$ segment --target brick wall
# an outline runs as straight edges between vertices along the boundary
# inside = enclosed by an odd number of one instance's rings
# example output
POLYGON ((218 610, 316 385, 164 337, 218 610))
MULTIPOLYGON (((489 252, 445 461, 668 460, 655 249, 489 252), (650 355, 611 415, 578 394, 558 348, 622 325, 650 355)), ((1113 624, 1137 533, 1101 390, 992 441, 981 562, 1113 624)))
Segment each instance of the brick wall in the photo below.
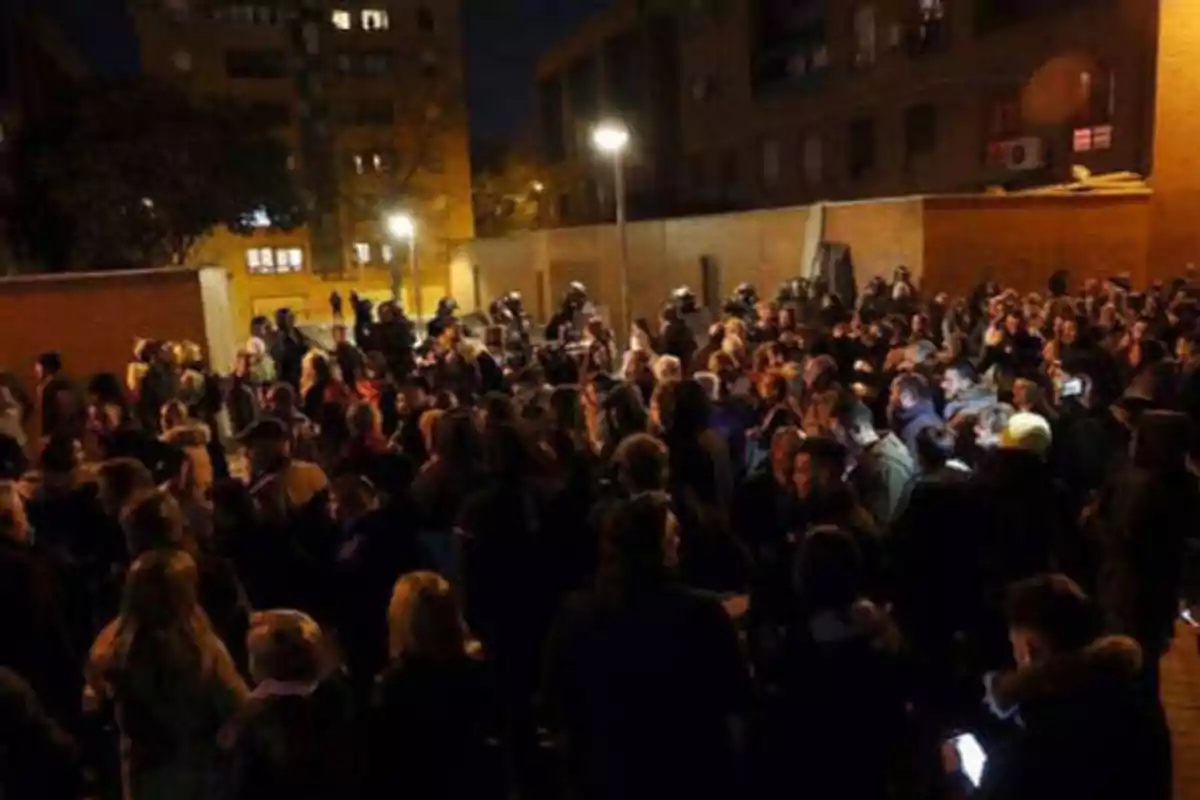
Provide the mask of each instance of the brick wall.
POLYGON ((137 337, 179 341, 185 338, 203 345, 206 341, 205 327, 198 275, 193 271, 164 271, 0 280, 0 319, 4 319, 4 335, 0 337, 0 369, 17 374, 27 391, 33 388, 33 363, 39 354, 52 349, 61 352, 67 373, 82 380, 97 372, 114 372, 122 381, 137 337))
POLYGON ((927 198, 924 213, 924 284, 954 293, 965 293, 983 280, 994 279, 1026 291, 1045 291, 1048 278, 1058 269, 1068 269, 1074 282, 1128 272, 1136 284, 1144 282, 1149 241, 1150 201, 1149 195, 1122 195, 1118 196, 927 198))

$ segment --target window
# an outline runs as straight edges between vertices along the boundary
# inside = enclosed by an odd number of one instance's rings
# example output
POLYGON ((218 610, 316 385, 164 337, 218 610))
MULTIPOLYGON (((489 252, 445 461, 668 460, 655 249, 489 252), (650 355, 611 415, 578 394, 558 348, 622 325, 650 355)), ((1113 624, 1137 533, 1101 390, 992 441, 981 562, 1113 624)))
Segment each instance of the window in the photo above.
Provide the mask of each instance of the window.
POLYGON ((437 53, 432 50, 426 50, 422 52, 420 59, 421 63, 421 72, 427 78, 434 78, 440 73, 440 59, 437 53))
POLYGON ((934 105, 926 103, 910 107, 904 112, 905 162, 908 167, 914 158, 936 152, 937 146, 937 111, 934 105))
POLYGON ((781 170, 781 151, 779 139, 769 138, 762 142, 762 174, 764 186, 773 187, 779 183, 781 170))
POLYGON ((987 129, 991 140, 999 140, 1017 137, 1021 131, 1021 117, 1019 100, 1013 96, 995 99, 990 103, 988 111, 987 129))
POLYGON ((818 134, 812 133, 806 137, 803 147, 803 159, 805 180, 810 185, 815 186, 821 184, 823 177, 823 141, 818 134))
POLYGON ((704 189, 706 181, 705 162, 704 158, 702 154, 694 154, 688 158, 688 173, 689 177, 688 182, 692 191, 700 191, 704 189))
POLYGON ((693 79, 691 89, 693 98, 698 102, 703 102, 707 100, 712 96, 714 88, 714 78, 710 75, 706 74, 698 76, 693 79))
POLYGON ((246 118, 252 124, 261 129, 272 130, 290 125, 292 117, 290 104, 280 102, 260 101, 249 104, 246 109, 246 118))
POLYGON ((417 8, 417 26, 420 31, 429 33, 434 32, 436 26, 436 22, 433 14, 427 6, 422 5, 417 8))
POLYGON ((389 75, 393 68, 393 59, 391 51, 375 51, 361 54, 358 63, 358 73, 365 77, 383 77, 389 75))
POLYGON ((850 177, 854 179, 860 179, 866 177, 876 166, 876 128, 875 121, 870 118, 860 118, 851 122, 849 130, 849 153, 848 166, 850 177))
POLYGON ((285 77, 287 71, 285 54, 281 51, 269 50, 230 50, 225 53, 226 74, 232 79, 276 79, 285 77))
POLYGON ((247 248, 246 255, 247 268, 250 273, 263 275, 288 273, 301 271, 303 267, 304 257, 302 248, 294 247, 273 248, 269 247, 247 248))
POLYGON ((351 124, 366 126, 388 126, 394 123, 394 106, 390 100, 377 100, 373 101, 364 101, 357 105, 352 113, 351 124))
POLYGON ((734 193, 738 179, 738 173, 737 152, 734 150, 728 150, 723 154, 721 162, 720 181, 720 187, 724 196, 728 196, 734 193))
POLYGON ((876 55, 876 27, 875 10, 873 6, 867 5, 857 9, 854 16, 855 53, 854 58, 854 66, 858 68, 866 68, 871 66, 875 63, 876 55))
POLYGON ((372 166, 375 172, 382 173, 391 171, 394 167, 396 160, 396 155, 394 149, 381 149, 371 153, 371 160, 372 166))
POLYGON ((394 260, 394 250, 392 245, 388 244, 379 244, 382 263, 389 264, 394 260))
POLYGON ((371 244, 367 242, 355 242, 353 246, 355 255, 355 260, 361 264, 367 264, 371 262, 371 244))
POLYGON ((331 14, 331 20, 334 27, 339 30, 346 31, 351 30, 353 26, 353 19, 350 11, 343 9, 334 9, 331 14))
POLYGON ((274 272, 274 267, 273 250, 270 248, 251 248, 246 251, 247 266, 250 273, 270 273, 274 272))
POLYGON ((364 9, 361 13, 362 29, 368 31, 380 31, 389 29, 389 19, 388 12, 383 9, 364 9))

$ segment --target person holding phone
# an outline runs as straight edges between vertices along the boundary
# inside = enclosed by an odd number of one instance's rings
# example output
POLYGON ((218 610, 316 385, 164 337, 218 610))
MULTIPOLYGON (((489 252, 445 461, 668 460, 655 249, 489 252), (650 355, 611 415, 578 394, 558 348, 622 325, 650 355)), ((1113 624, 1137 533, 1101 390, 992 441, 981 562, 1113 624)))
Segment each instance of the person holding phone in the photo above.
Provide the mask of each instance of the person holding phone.
POLYGON ((970 797, 991 800, 1058 800, 1067 796, 1097 800, 1168 800, 1171 796, 1171 742, 1162 709, 1139 683, 1143 654, 1138 644, 1129 637, 1103 635, 1100 613, 1095 603, 1069 578, 1060 574, 1039 576, 1016 583, 1010 590, 1005 609, 1016 670, 987 676, 987 703, 994 713, 1017 724, 1009 740, 992 745, 981 770, 978 743, 959 738, 951 741, 958 767, 977 773, 978 787, 970 797))

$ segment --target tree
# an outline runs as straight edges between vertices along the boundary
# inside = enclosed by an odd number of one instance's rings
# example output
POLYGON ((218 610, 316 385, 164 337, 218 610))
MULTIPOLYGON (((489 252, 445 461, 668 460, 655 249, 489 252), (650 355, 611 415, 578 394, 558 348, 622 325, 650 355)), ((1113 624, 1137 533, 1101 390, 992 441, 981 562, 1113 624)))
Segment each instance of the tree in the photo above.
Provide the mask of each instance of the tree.
POLYGON ((473 162, 477 167, 472 182, 472 200, 476 231, 478 236, 502 236, 513 232, 538 228, 541 218, 542 204, 546 191, 540 164, 517 149, 487 147, 476 152, 473 162))
POLYGON ((14 181, 21 201, 14 220, 14 233, 23 256, 49 270, 130 268, 185 264, 198 242, 222 224, 237 234, 248 235, 265 214, 272 226, 289 230, 303 223, 303 203, 288 168, 286 147, 250 117, 248 108, 195 100, 170 87, 141 81, 136 83, 88 86, 53 112, 20 132, 14 144, 14 181))
MULTIPOLYGON (((415 216, 424 224, 435 228, 450 213, 453 192, 441 177, 448 167, 447 148, 458 145, 454 137, 465 137, 466 111, 461 98, 460 75, 442 69, 441 55, 431 48, 418 54, 416 68, 395 74, 395 92, 389 101, 390 125, 368 125, 377 132, 373 137, 363 136, 359 150, 339 155, 338 167, 340 204, 362 222, 378 222, 391 213, 401 209, 415 216)), ((361 124, 359 103, 349 100, 337 106, 341 124, 361 124)))

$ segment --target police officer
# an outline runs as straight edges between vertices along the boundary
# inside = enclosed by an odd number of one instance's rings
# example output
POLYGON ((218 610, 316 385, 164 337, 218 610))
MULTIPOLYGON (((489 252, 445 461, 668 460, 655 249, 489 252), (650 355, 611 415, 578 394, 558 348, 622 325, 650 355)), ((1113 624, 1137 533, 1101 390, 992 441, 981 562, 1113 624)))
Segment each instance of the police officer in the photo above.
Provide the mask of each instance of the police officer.
POLYGON ((448 327, 460 324, 457 318, 458 303, 451 297, 443 297, 438 302, 435 316, 427 324, 427 334, 429 338, 438 338, 448 327))
POLYGON ((574 281, 568 287, 564 294, 563 301, 558 312, 553 316, 546 327, 545 334, 547 341, 554 342, 571 343, 579 341, 582 336, 582 324, 578 317, 588 308, 588 296, 586 288, 581 282, 574 281))

